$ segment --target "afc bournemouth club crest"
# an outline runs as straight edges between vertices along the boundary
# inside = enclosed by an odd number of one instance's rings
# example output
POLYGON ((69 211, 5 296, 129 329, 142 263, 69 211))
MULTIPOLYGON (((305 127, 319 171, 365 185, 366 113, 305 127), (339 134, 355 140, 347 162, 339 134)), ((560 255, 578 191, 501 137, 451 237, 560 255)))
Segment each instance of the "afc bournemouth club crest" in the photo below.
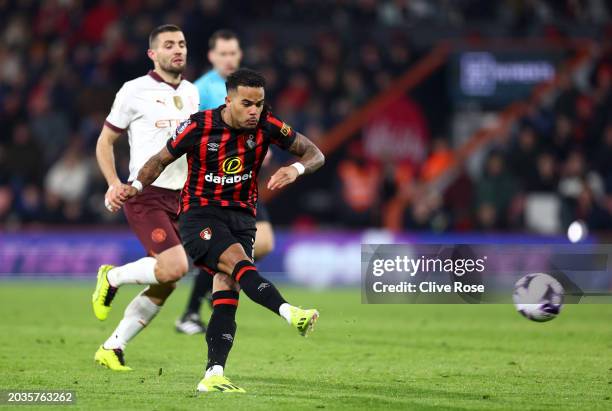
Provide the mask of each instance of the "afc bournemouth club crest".
POLYGON ((254 139, 254 135, 250 134, 252 135, 249 135, 247 140, 246 143, 249 149, 253 149, 256 145, 256 143, 254 139))
POLYGON ((204 240, 210 240, 212 236, 212 230, 208 227, 207 227, 200 232, 200 237, 204 240))

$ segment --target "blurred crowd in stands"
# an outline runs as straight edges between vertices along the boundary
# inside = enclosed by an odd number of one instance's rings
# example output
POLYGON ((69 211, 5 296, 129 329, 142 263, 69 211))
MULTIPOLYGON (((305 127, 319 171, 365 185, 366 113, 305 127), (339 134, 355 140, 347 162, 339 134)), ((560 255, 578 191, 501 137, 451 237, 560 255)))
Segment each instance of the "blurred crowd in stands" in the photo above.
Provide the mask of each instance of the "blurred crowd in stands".
MULTIPOLYGON (((277 115, 317 142, 348 115, 393 84, 393 79, 405 72, 427 49, 418 48, 405 27, 452 27, 473 33, 474 22, 508 28, 509 35, 536 35, 554 22, 577 23, 587 26, 606 24, 610 16, 603 0, 582 1, 512 0, 497 2, 477 0, 446 1, 404 0, 303 0, 250 2, 211 0, 101 0, 0 0, 0 62, 0 220, 7 228, 29 224, 91 224, 122 221, 121 213, 112 215, 102 207, 106 185, 97 168, 94 155, 95 141, 120 84, 147 72, 152 66, 146 55, 148 33, 158 24, 173 23, 183 27, 189 46, 187 78, 193 81, 209 67, 205 57, 209 35, 219 28, 231 28, 240 35, 245 56, 242 65, 261 70, 268 81, 267 97, 277 115)), ((588 89, 579 88, 568 78, 553 103, 535 106, 508 140, 490 153, 479 179, 464 174, 444 192, 420 197, 415 193, 430 169, 450 161, 450 138, 434 139, 428 148, 430 154, 420 169, 383 169, 362 159, 361 148, 352 144, 347 163, 331 164, 338 177, 339 199, 344 199, 342 218, 326 222, 354 227, 385 226, 385 210, 391 200, 410 187, 412 197, 401 220, 402 228, 445 231, 459 229, 522 229, 525 194, 533 191, 557 193, 563 200, 563 209, 569 218, 579 216, 610 228, 612 182, 608 162, 612 157, 612 136, 610 90, 611 65, 609 48, 595 64, 588 89), (359 206, 345 196, 341 185, 360 174, 364 177, 359 206)), ((117 165, 121 176, 128 176, 127 138, 117 150, 117 165)))
POLYGON ((342 212, 337 215, 348 226, 376 225, 412 231, 532 231, 549 234, 563 232, 573 220, 581 220, 594 230, 612 230, 612 42, 606 42, 598 51, 598 55, 587 68, 586 81, 578 81, 570 75, 561 75, 559 85, 549 97, 528 103, 526 112, 509 131, 483 148, 484 160, 476 173, 469 173, 466 166, 444 176, 455 159, 450 138, 434 138, 429 146, 429 152, 423 164, 395 164, 390 171, 379 162, 369 160, 361 149, 348 150, 339 170, 339 191, 351 207, 351 213, 342 212), (377 198, 376 204, 366 199, 377 198), (437 178, 440 184, 432 184, 437 178))

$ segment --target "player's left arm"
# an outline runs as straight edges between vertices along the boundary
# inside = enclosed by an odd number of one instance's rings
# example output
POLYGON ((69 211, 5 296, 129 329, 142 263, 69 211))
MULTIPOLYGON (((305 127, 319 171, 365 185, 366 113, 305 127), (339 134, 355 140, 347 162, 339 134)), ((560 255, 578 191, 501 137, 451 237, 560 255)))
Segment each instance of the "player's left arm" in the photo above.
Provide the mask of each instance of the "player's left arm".
POLYGON ((287 150, 299 158, 299 161, 289 166, 280 168, 270 179, 267 186, 270 190, 278 189, 294 182, 299 175, 312 173, 322 167, 325 161, 325 157, 319 148, 309 139, 300 133, 296 133, 295 140, 287 150))

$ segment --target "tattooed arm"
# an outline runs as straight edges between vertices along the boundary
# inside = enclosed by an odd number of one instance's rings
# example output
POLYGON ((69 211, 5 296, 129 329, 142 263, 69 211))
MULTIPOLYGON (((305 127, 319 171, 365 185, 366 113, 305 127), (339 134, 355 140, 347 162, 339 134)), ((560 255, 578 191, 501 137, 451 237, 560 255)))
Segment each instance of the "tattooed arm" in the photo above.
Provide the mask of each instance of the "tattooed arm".
POLYGON ((137 180, 141 182, 144 188, 156 180, 163 171, 165 167, 175 161, 176 158, 170 153, 166 147, 163 147, 157 154, 152 157, 143 165, 138 174, 137 180))
POLYGON ((300 163, 304 166, 305 170, 304 173, 308 174, 312 173, 322 167, 325 161, 325 157, 319 148, 310 140, 305 136, 299 133, 297 133, 296 139, 290 147, 288 151, 300 158, 300 163))
MULTIPOLYGON (((167 166, 177 159, 169 151, 167 147, 163 147, 160 151, 149 159, 141 168, 136 179, 142 184, 142 187, 146 187, 155 181, 167 166)), ((132 185, 127 187, 127 193, 128 198, 134 197, 140 191, 132 185)))
POLYGON ((299 175, 312 173, 321 167, 325 161, 325 157, 319 148, 310 140, 298 132, 296 138, 289 148, 288 151, 300 158, 299 162, 287 167, 281 167, 270 179, 267 186, 271 190, 281 188, 295 181, 299 175))

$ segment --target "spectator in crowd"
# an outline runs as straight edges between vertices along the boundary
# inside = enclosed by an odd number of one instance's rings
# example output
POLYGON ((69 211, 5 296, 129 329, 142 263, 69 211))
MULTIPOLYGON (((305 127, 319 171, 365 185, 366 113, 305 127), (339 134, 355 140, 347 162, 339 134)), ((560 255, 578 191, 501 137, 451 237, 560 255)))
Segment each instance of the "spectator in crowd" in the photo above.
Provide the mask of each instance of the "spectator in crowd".
MULTIPOLYGON (((534 181, 537 177, 536 167, 538 155, 538 138, 532 128, 528 126, 524 126, 519 132, 516 144, 511 150, 508 157, 508 162, 510 166, 512 174, 518 178, 518 182, 523 189, 528 187, 530 181, 534 181)), ((489 165, 487 165, 485 170, 490 171, 489 165)))
POLYGON ((382 178, 381 171, 377 164, 366 159, 359 143, 354 143, 350 148, 347 156, 338 164, 338 186, 337 217, 343 224, 349 227, 359 227, 377 225, 379 217, 378 212, 380 208, 379 202, 382 178))
POLYGON ((438 177, 453 163, 454 159, 453 153, 449 146, 448 141, 443 138, 437 138, 433 140, 431 152, 429 156, 422 167, 421 174, 423 181, 430 181, 435 179, 438 177))
POLYGON ((12 142, 6 149, 4 164, 5 171, 11 178, 11 183, 18 187, 29 183, 34 184, 40 184, 44 173, 43 151, 37 141, 32 138, 30 130, 27 124, 23 123, 19 123, 14 127, 12 135, 12 142))
POLYGON ((62 156, 50 169, 45 178, 45 188, 48 202, 54 210, 61 208, 61 212, 66 221, 71 222, 81 222, 84 216, 85 196, 88 189, 92 167, 91 160, 83 158, 79 140, 73 140, 62 156))
POLYGON ((555 193, 558 186, 558 180, 556 159, 552 153, 544 151, 537 156, 536 163, 536 173, 535 177, 527 182, 526 191, 533 192, 542 192, 555 193))
POLYGON ((504 157, 502 153, 493 151, 487 158, 483 174, 476 186, 476 211, 479 227, 483 229, 498 229, 507 227, 508 223, 507 216, 511 203, 514 197, 518 192, 516 182, 506 168, 504 157))
POLYGON ((0 222, 5 223, 11 219, 12 215, 12 208, 13 204, 14 196, 13 192, 10 186, 6 185, 0 185, 0 222))

